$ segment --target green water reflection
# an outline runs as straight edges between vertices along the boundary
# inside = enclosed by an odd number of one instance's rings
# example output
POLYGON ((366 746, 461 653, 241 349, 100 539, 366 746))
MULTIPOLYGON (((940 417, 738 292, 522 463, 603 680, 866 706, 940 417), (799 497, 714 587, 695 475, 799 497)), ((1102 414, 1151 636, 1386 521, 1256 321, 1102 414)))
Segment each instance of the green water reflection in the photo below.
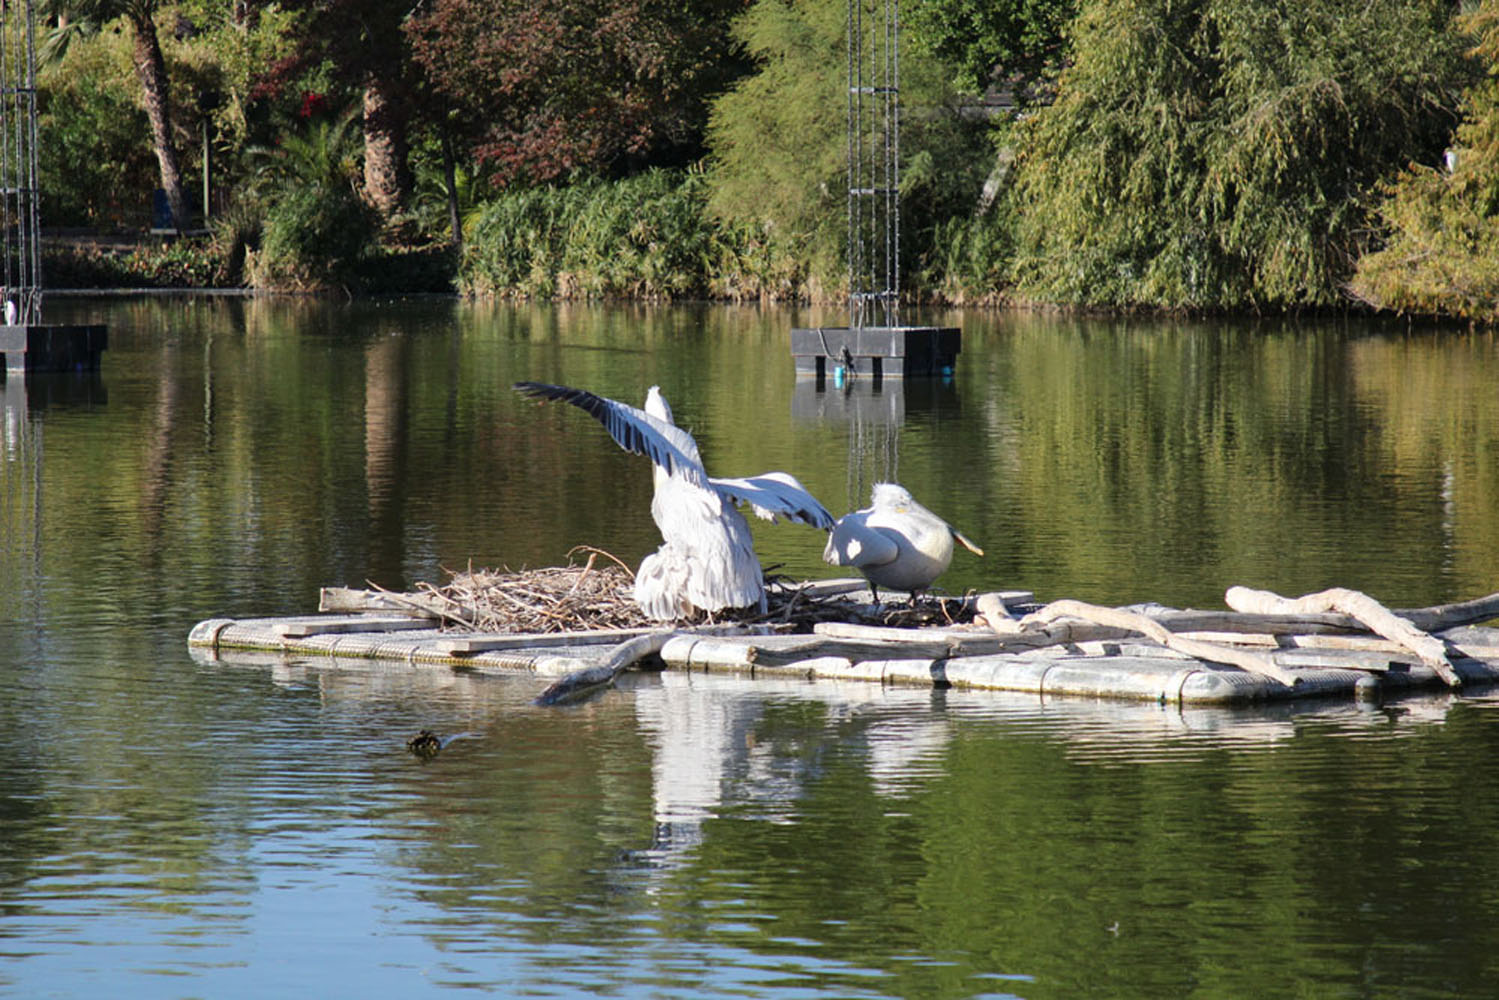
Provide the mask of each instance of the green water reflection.
MULTIPOLYGON (((160 579, 167 564, 201 567, 187 585, 202 586, 239 566, 282 566, 281 579, 264 581, 262 609, 280 610, 329 583, 408 584, 466 564, 554 565, 576 544, 598 545, 632 562, 656 545, 646 469, 573 410, 535 407, 507 390, 517 377, 564 381, 630 401, 658 383, 698 439, 710 471, 733 474, 792 469, 836 512, 865 503, 870 482, 893 475, 988 548, 983 561, 960 554, 944 583, 950 588, 1013 586, 1104 601, 1215 602, 1233 581, 1298 592, 1335 584, 1366 588, 1398 606, 1472 595, 1498 579, 1499 351, 1490 335, 1390 333, 1337 326, 1114 324, 1004 315, 939 318, 963 325, 966 345, 951 385, 851 382, 848 398, 796 382, 786 355, 786 328, 821 317, 724 309, 653 311, 465 306, 446 302, 376 305, 235 301, 75 304, 77 317, 112 321, 113 341, 101 386, 36 416, 48 431, 46 461, 28 475, 24 462, 5 464, 7 535, 47 537, 58 569, 83 564, 60 550, 90 536, 64 527, 82 511, 100 514, 119 541, 96 553, 112 572, 160 579)), ((815 531, 756 525, 766 559, 800 575, 827 575, 815 531)), ((193 599, 185 593, 159 595, 171 606, 193 599)))
MULTIPOLYGON (((573 408, 529 404, 507 388, 517 378, 564 382, 634 402, 659 383, 715 474, 792 470, 834 511, 863 504, 871 482, 893 476, 987 548, 982 560, 958 553, 947 588, 1025 587, 1043 596, 1217 606, 1231 582, 1298 593, 1333 585, 1361 587, 1400 607, 1499 591, 1499 345, 1488 335, 1318 324, 1116 323, 996 314, 927 316, 964 328, 964 349, 951 381, 819 389, 793 377, 785 330, 838 317, 722 308, 656 310, 251 300, 77 300, 49 318, 109 323, 111 344, 98 377, 9 380, 0 405, 0 990, 18 995, 229 996, 292 989, 323 995, 386 995, 470 987, 506 995, 1031 997, 1480 996, 1499 978, 1499 873, 1496 700, 1482 692, 1371 709, 1339 705, 1225 714, 841 685, 767 687, 704 678, 648 677, 576 711, 533 709, 534 683, 356 663, 212 662, 185 650, 187 628, 206 617, 308 611, 324 584, 406 586, 467 565, 553 565, 584 543, 635 561, 656 546, 648 470, 573 408), (403 749, 418 728, 472 734, 425 763, 403 749)), ((763 561, 796 576, 828 576, 818 532, 798 526, 754 526, 763 561)))

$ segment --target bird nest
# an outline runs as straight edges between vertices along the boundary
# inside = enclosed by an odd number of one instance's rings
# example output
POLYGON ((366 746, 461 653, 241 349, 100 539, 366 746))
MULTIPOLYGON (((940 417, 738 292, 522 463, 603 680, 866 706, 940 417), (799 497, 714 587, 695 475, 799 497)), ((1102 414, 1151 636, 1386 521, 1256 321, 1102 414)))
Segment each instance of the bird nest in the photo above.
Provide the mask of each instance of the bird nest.
MULTIPOLYGON (((517 571, 472 568, 451 574, 445 584, 418 583, 415 592, 387 596, 438 617, 445 629, 468 632, 526 633, 643 628, 662 625, 646 617, 632 596, 634 575, 622 561, 602 550, 583 546, 570 552, 569 565, 517 571)), ((904 627, 955 624, 973 620, 972 601, 960 598, 929 597, 917 602, 874 605, 852 601, 845 595, 813 595, 805 585, 775 575, 767 579, 767 611, 736 609, 713 614, 712 621, 773 624, 789 631, 809 631, 818 622, 837 621, 904 627)), ((705 614, 686 624, 711 620, 705 614)))
POLYGON ((615 558, 599 549, 573 550, 588 554, 583 564, 518 571, 471 568, 452 574, 446 584, 417 583, 417 593, 406 596, 440 618, 445 629, 507 633, 547 633, 563 631, 642 628, 651 624, 632 597, 633 573, 615 558))

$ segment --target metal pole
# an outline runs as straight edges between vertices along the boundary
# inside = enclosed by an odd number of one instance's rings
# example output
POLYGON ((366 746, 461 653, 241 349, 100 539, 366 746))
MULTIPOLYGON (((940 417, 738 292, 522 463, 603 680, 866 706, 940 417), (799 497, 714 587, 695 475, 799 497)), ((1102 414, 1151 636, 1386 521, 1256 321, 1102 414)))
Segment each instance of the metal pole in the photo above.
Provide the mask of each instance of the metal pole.
POLYGON ((0 306, 8 322, 18 325, 33 325, 40 321, 42 288, 38 194, 39 176, 36 143, 36 85, 33 6, 29 0, 22 5, 0 5, 0 229, 0 253, 3 257, 3 284, 0 306))
POLYGON ((206 113, 202 120, 203 163, 202 172, 202 221, 206 227, 210 214, 210 152, 208 118, 206 113))

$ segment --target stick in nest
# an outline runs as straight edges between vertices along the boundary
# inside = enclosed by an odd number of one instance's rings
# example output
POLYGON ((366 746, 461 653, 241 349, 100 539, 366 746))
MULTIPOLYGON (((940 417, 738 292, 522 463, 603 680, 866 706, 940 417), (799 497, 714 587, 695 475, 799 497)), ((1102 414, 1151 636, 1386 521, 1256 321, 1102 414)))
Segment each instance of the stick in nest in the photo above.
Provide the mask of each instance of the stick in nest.
POLYGON ((632 574, 618 559, 604 551, 581 546, 572 553, 588 552, 586 564, 518 571, 473 570, 451 574, 448 583, 440 587, 428 586, 437 606, 454 608, 454 613, 440 612, 446 622, 461 628, 500 632, 532 632, 639 627, 648 624, 631 594, 632 574), (608 558, 614 565, 599 565, 598 555, 608 558))

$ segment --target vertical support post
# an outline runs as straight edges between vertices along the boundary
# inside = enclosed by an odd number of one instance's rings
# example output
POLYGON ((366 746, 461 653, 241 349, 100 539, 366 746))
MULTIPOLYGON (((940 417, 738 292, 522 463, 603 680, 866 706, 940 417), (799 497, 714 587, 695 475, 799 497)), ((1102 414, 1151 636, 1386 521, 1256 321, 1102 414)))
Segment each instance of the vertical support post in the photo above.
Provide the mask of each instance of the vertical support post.
POLYGON ((848 0, 848 244, 850 329, 860 329, 871 323, 891 327, 898 326, 899 282, 899 0, 848 0))
POLYGON ((203 150, 202 173, 202 225, 207 226, 210 215, 210 150, 208 116, 205 114, 202 119, 202 142, 203 150))
POLYGON ((0 282, 0 306, 7 325, 32 325, 40 322, 42 290, 40 251, 34 40, 34 15, 31 1, 0 6, 0 229, 4 229, 0 242, 0 282))

